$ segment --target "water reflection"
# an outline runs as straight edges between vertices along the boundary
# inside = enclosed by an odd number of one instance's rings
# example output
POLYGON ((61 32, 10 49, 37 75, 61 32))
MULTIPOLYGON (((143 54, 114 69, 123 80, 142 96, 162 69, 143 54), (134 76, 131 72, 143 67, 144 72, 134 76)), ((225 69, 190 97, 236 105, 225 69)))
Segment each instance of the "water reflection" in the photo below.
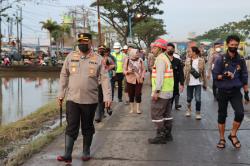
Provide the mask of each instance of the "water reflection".
POLYGON ((57 94, 59 77, 59 73, 35 73, 31 74, 23 73, 14 74, 0 73, 0 125, 7 124, 15 121, 35 111, 40 107, 55 99, 57 94))

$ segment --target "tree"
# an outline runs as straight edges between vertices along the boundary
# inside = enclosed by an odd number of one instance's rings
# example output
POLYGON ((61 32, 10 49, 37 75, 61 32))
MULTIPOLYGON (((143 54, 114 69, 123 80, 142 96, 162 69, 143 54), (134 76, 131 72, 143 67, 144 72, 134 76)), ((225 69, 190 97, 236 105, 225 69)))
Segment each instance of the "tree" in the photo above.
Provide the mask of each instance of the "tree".
POLYGON ((142 21, 135 25, 135 26, 133 29, 134 33, 135 31, 136 36, 138 39, 138 43, 140 46, 140 42, 143 41, 144 41, 147 47, 148 48, 149 48, 151 43, 158 37, 162 35, 166 34, 166 32, 164 28, 166 26, 163 24, 163 20, 159 19, 156 19, 152 17, 151 17, 142 21))
POLYGON ((48 30, 49 34, 50 44, 50 48, 52 43, 51 41, 52 39, 52 32, 59 28, 57 22, 52 20, 53 19, 49 19, 45 21, 41 21, 40 23, 42 24, 42 29, 44 29, 48 30))
POLYGON ((241 39, 244 40, 250 37, 250 16, 245 16, 245 19, 238 22, 230 22, 219 27, 212 29, 207 32, 206 32, 202 35, 196 37, 196 38, 190 40, 198 41, 203 39, 207 39, 216 40, 217 38, 226 39, 226 37, 230 34, 235 34, 239 36, 240 36, 241 39))
MULTIPOLYGON (((126 39, 128 35, 129 29, 128 23, 129 17, 130 15, 131 17, 132 28, 139 22, 144 20, 146 17, 150 17, 154 15, 160 15, 164 12, 157 8, 159 7, 158 6, 164 2, 161 0, 102 0, 98 3, 102 8, 101 13, 103 21, 104 20, 115 29, 118 34, 123 37, 123 41, 126 42, 126 39), (140 14, 145 16, 140 19, 137 18, 137 14, 140 14)), ((90 6, 95 6, 98 4, 94 3, 90 6)))

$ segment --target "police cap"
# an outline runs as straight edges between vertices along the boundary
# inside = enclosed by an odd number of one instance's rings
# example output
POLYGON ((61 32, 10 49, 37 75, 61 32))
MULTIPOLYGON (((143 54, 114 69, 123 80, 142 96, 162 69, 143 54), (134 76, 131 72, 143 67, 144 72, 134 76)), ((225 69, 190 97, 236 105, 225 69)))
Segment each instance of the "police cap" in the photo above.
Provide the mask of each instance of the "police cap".
POLYGON ((78 41, 87 41, 92 40, 92 35, 88 33, 79 33, 78 36, 78 41))

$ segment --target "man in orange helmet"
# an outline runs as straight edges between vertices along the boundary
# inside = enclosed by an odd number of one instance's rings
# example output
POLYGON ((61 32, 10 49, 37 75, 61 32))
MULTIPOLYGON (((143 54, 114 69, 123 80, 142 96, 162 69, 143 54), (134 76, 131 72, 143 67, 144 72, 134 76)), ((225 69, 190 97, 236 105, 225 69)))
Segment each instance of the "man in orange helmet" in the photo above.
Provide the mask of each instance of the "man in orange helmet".
POLYGON ((151 50, 152 54, 156 57, 154 65, 152 71, 152 95, 151 112, 152 122, 155 123, 155 124, 157 128, 157 132, 156 137, 148 139, 149 144, 166 144, 167 141, 172 140, 172 138, 168 138, 171 134, 172 127, 171 106, 171 100, 173 96, 174 80, 173 72, 170 59, 168 57, 165 52, 166 52, 167 48, 167 41, 166 41, 162 39, 157 39, 156 41, 151 44, 151 50))

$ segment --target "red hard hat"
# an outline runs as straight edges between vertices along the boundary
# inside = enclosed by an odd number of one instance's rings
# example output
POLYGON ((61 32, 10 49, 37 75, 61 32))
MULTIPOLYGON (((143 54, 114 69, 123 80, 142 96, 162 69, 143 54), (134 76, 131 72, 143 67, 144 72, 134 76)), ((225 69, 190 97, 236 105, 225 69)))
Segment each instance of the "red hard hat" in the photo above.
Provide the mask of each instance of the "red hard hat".
POLYGON ((167 49, 167 41, 163 39, 160 38, 160 39, 155 40, 152 44, 151 42, 151 47, 158 47, 163 49, 167 49))

